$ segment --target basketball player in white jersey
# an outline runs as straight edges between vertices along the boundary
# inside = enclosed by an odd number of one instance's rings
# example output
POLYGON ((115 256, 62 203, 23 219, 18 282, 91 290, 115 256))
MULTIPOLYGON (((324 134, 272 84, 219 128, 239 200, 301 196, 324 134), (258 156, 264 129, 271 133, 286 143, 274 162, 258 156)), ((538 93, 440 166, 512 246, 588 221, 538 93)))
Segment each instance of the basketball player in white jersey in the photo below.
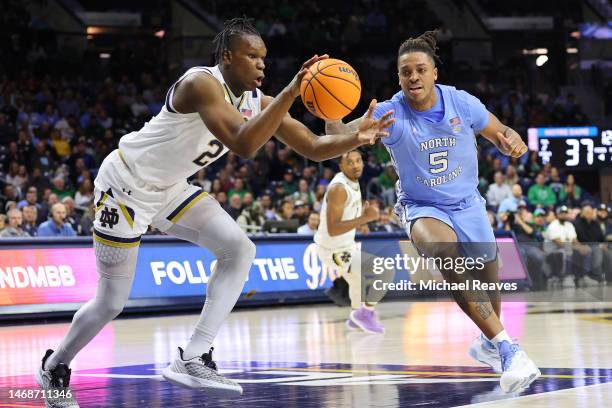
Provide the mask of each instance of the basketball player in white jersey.
POLYGON ((366 204, 362 211, 362 199, 359 182, 364 166, 360 152, 354 150, 341 155, 340 166, 341 172, 337 173, 329 184, 323 200, 321 211, 320 224, 314 237, 319 257, 327 267, 338 270, 348 283, 350 301, 352 310, 347 321, 347 326, 353 330, 359 329, 371 333, 384 333, 384 329, 374 311, 374 304, 364 302, 362 297, 361 270, 359 250, 355 241, 356 228, 379 218, 379 212, 377 208, 366 204))
MULTIPOLYGON (((247 19, 234 19, 226 23, 222 32, 215 38, 217 66, 191 68, 170 88, 162 111, 140 130, 126 135, 120 140, 119 147, 104 160, 95 181, 95 197, 94 248, 99 279, 96 296, 77 311, 68 332, 56 351, 48 350, 36 374, 37 383, 44 389, 68 390, 71 370, 67 367, 77 353, 109 322, 121 312, 128 298, 135 272, 140 236, 152 225, 168 234, 208 248, 218 260, 208 284, 205 304, 192 336, 184 349, 178 348, 178 357, 163 372, 163 377, 173 383, 196 389, 237 394, 242 394, 241 385, 220 375, 212 358, 212 343, 221 325, 232 309, 241 292, 255 255, 255 246, 234 221, 211 196, 186 182, 187 178, 231 150, 243 157, 250 157, 274 135, 303 155, 317 161, 331 158, 387 135, 384 129, 392 123, 387 117, 381 120, 368 120, 358 131, 348 134, 318 137, 287 114, 299 92, 300 82, 308 67, 327 56, 311 58, 276 98, 264 96, 258 88, 264 77, 266 48, 258 32, 247 19)), ((46 398, 46 407, 78 407, 76 400, 72 398, 46 398)), ((366 117, 370 117, 376 104, 373 100, 366 117)))

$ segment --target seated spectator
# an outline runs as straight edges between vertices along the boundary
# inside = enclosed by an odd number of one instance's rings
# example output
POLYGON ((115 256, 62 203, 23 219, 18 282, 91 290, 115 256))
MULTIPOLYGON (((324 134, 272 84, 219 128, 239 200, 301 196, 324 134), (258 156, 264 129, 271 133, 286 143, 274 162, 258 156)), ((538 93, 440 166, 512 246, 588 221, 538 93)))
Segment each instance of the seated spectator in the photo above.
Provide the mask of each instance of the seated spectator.
POLYGON ((545 289, 547 280, 551 275, 550 265, 546 261, 546 255, 538 242, 533 214, 529 212, 525 206, 519 206, 517 213, 509 212, 509 222, 511 229, 514 233, 519 244, 519 251, 526 261, 526 265, 534 287, 534 289, 545 289))
POLYGON ((36 206, 32 205, 27 205, 22 208, 23 220, 22 226, 23 230, 27 232, 31 237, 37 236, 38 228, 37 220, 38 218, 38 210, 36 206))
POLYGON ((301 201, 305 203, 310 206, 314 204, 315 198, 314 193, 310 189, 307 181, 303 178, 298 181, 298 191, 294 192, 292 196, 294 201, 301 201))
POLYGON ((556 167, 552 167, 551 170, 550 176, 548 182, 548 184, 556 195, 559 197, 560 191, 562 190, 563 186, 559 172, 559 171, 556 167))
POLYGON ((514 165, 509 165, 506 167, 505 178, 505 182, 508 186, 512 187, 513 185, 518 184, 520 180, 515 167, 514 165))
POLYGON ((93 201, 93 189, 92 182, 87 178, 80 183, 79 188, 75 194, 74 204, 77 209, 85 210, 87 208, 92 205, 93 201))
POLYGON ((370 228, 370 232, 391 232, 402 231, 401 227, 391 221, 391 208, 386 208, 380 212, 380 217, 376 222, 371 223, 370 228))
POLYGON ((317 212, 312 212, 308 217, 307 223, 303 225, 298 228, 297 233, 301 235, 314 235, 318 227, 320 220, 320 216, 317 212))
POLYGON ((208 192, 210 192, 212 187, 212 183, 207 177, 206 169, 202 167, 196 174, 195 179, 191 180, 191 184, 201 187, 203 191, 208 192))
POLYGON ((25 197, 25 199, 18 202, 17 205, 17 209, 21 209, 26 206, 31 205, 35 206, 38 210, 42 207, 41 206, 38 202, 38 191, 36 187, 34 186, 30 186, 27 190, 25 197))
POLYGON ((288 220, 292 219, 294 214, 293 215, 294 208, 293 203, 289 200, 284 200, 281 204, 279 211, 277 211, 276 215, 276 219, 279 220, 288 220))
POLYGON ((309 208, 307 204, 302 201, 295 201, 294 203, 294 207, 293 214, 292 218, 297 219, 299 223, 299 225, 305 224, 307 221, 309 213, 309 208))
POLYGON ((266 220, 261 203, 255 202, 244 209, 241 213, 236 220, 238 224, 245 232, 249 233, 260 232, 264 223, 266 220))
POLYGON ((598 208, 597 212, 597 216, 600 223, 600 227, 605 238, 606 242, 612 242, 612 217, 609 216, 611 211, 609 207, 608 208, 606 204, 602 203, 598 208))
POLYGON ((393 165, 389 162, 386 166, 382 174, 378 178, 378 183, 382 190, 380 199, 381 198, 386 206, 394 205, 395 201, 395 184, 397 180, 397 176, 395 172, 393 165))
POLYGON ((576 267, 582 264, 581 258, 583 258, 589 254, 590 250, 587 246, 577 244, 577 235, 574 225, 568 220, 570 219, 569 210, 566 206, 562 206, 557 209, 557 219, 550 223, 545 233, 547 244, 545 247, 546 254, 560 254, 561 262, 551 267, 555 277, 562 280, 562 286, 565 288, 576 288, 576 281, 582 278, 582 268, 576 267))
POLYGON ((70 224, 64 222, 66 218, 66 209, 63 203, 56 203, 51 208, 51 219, 42 223, 38 229, 38 237, 69 237, 76 236, 76 233, 70 225, 70 224))
POLYGON ((289 167, 285 172, 283 177, 283 181, 282 185, 284 189, 284 193, 287 195, 291 195, 297 191, 297 185, 294 178, 293 170, 289 167))
POLYGON ((502 200, 498 208, 498 213, 509 212, 517 212, 518 208, 519 202, 523 201, 522 198, 522 187, 518 184, 514 184, 511 188, 512 195, 502 200))
POLYGON ((241 200, 245 197, 244 196, 248 191, 248 190, 245 186, 245 181, 241 178, 237 178, 234 183, 234 187, 229 190, 228 193, 228 197, 230 198, 230 202, 233 195, 239 195, 241 200))
POLYGON ((487 198, 487 205, 497 208, 501 203, 501 202, 507 198, 512 197, 512 191, 510 187, 504 181, 504 176, 502 172, 498 171, 494 173, 494 183, 489 186, 486 196, 487 198))
POLYGON ((64 197, 61 201, 64 205, 66 209, 66 215, 65 222, 68 223, 77 234, 77 235, 81 235, 80 226, 80 214, 75 211, 75 205, 74 201, 72 197, 68 196, 69 197, 64 197))
POLYGON ((7 216, 4 214, 0 214, 0 233, 6 228, 7 216))
POLYGON ((242 211, 242 200, 240 195, 238 194, 233 194, 229 199, 229 206, 225 208, 228 213, 232 218, 232 219, 236 220, 241 213, 242 211))
POLYGON ((552 207, 556 204, 557 198, 553 191, 549 186, 545 185, 545 177, 544 173, 539 173, 536 178, 536 183, 529 188, 528 193, 528 199, 532 206, 552 207))
POLYGON ((6 238, 29 237, 30 235, 25 231, 21 227, 23 218, 20 210, 16 209, 13 209, 8 212, 8 225, 0 233, 0 237, 6 238))
POLYGON ((74 190, 70 187, 66 186, 64 178, 60 176, 56 176, 52 181, 53 186, 52 188, 52 192, 57 195, 60 200, 66 197, 72 197, 74 194, 74 190))
POLYGON ((573 174, 568 174, 565 185, 560 189, 559 194, 559 201, 560 203, 569 207, 578 207, 581 200, 582 194, 582 189, 575 184, 575 180, 573 174))
POLYGON ((590 262, 587 266, 587 273, 584 278, 587 285, 603 282, 605 281, 604 265, 610 265, 608 258, 609 251, 596 244, 605 242, 605 238, 599 224, 596 211, 590 202, 584 202, 580 214, 573 222, 575 228, 578 241, 590 245, 591 251, 590 262))

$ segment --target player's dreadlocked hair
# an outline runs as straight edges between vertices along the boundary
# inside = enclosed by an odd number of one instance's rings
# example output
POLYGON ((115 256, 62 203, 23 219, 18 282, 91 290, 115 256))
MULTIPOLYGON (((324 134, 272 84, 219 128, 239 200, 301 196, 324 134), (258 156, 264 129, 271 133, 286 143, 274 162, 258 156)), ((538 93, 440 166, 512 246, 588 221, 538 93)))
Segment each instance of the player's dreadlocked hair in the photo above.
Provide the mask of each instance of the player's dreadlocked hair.
POLYGON ((213 41, 216 63, 221 63, 223 52, 226 50, 231 48, 231 45, 234 40, 242 35, 253 35, 260 36, 260 34, 252 23, 253 20, 245 17, 240 18, 235 18, 224 22, 224 27, 215 37, 213 41))
POLYGON ((418 37, 416 38, 410 38, 401 44, 398 51, 398 58, 404 54, 412 52, 423 52, 429 55, 434 62, 434 66, 437 63, 442 63, 439 56, 436 52, 437 48, 436 43, 436 36, 437 30, 432 31, 427 31, 418 37))

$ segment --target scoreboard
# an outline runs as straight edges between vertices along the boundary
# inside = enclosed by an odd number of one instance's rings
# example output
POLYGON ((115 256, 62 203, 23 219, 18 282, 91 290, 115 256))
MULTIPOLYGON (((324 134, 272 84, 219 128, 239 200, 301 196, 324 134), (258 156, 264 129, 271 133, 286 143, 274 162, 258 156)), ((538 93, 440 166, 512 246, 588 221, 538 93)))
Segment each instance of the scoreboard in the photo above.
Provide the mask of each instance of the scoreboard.
POLYGON ((543 164, 550 162, 555 167, 589 170, 612 166, 612 129, 604 129, 599 131, 597 127, 587 126, 583 127, 528 128, 528 145, 530 150, 537 151, 543 164))

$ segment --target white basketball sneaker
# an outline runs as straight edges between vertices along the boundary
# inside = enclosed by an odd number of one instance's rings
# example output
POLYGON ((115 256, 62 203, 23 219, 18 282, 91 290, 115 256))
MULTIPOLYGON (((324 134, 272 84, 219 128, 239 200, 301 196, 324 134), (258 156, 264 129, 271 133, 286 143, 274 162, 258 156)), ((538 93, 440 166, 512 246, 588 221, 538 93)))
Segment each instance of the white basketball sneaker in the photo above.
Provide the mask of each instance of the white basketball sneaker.
POLYGON ((494 344, 490 341, 482 334, 474 340, 469 349, 469 355, 474 359, 489 366, 497 373, 502 373, 501 359, 498 351, 494 344))
POLYGON ((511 344, 505 340, 500 342, 498 346, 503 372, 500 381, 500 386, 505 393, 512 393, 526 388, 542 374, 534 363, 520 347, 518 344, 511 344))
POLYGON ((213 348, 211 347, 209 353, 205 353, 201 356, 186 360, 183 359, 183 350, 179 347, 179 356, 166 368, 162 371, 162 375, 165 379, 173 384, 193 389, 198 389, 211 394, 220 394, 226 396, 237 395, 241 395, 243 391, 242 387, 238 383, 219 374, 217 368, 216 364, 212 359, 212 354, 213 348))

